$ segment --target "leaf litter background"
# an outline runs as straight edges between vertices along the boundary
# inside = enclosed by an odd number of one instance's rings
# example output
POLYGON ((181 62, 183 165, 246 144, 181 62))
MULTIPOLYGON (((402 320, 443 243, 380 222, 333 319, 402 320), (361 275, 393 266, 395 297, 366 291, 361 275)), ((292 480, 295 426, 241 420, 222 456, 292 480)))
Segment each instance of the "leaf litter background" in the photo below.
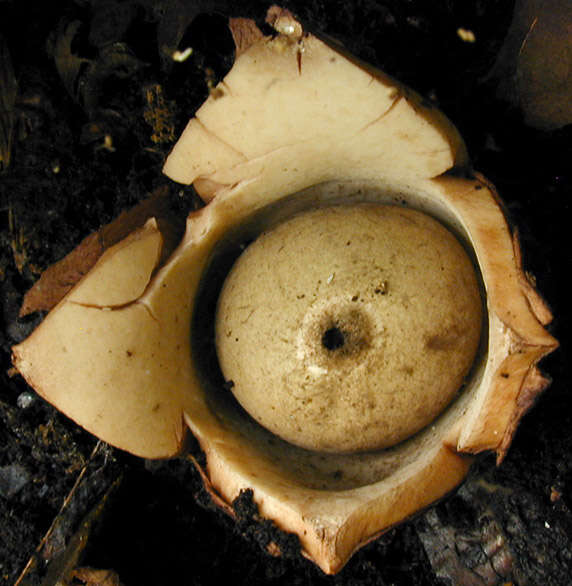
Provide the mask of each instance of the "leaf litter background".
POLYGON ((242 584, 422 585, 569 584, 572 567, 572 484, 569 349, 570 197, 572 189, 572 47, 572 5, 562 0, 477 0, 473 2, 406 0, 293 0, 281 3, 300 17, 308 30, 340 40, 350 51, 428 96, 454 121, 465 138, 475 167, 495 183, 522 238, 526 265, 556 315, 552 330, 563 346, 542 364, 554 382, 522 423, 506 461, 497 469, 491 456, 483 456, 459 491, 423 514, 388 533, 356 554, 339 576, 327 577, 300 557, 294 541, 259 519, 247 494, 234 505, 236 521, 215 509, 190 460, 154 462, 137 459, 102 444, 45 403, 11 370, 10 347, 27 336, 43 317, 42 311, 18 318, 23 296, 42 271, 119 214, 162 188, 169 213, 181 218, 198 203, 192 189, 175 185, 160 174, 162 162, 191 115, 233 63, 233 42, 225 27, 228 16, 250 16, 261 22, 270 3, 257 1, 201 0, 84 0, 53 2, 2 0, 0 4, 0 322, 0 581, 7 584, 217 584, 221 581, 242 584), (190 46, 194 51, 183 63, 174 62, 169 55, 190 46), (271 557, 278 544, 284 556, 271 557))

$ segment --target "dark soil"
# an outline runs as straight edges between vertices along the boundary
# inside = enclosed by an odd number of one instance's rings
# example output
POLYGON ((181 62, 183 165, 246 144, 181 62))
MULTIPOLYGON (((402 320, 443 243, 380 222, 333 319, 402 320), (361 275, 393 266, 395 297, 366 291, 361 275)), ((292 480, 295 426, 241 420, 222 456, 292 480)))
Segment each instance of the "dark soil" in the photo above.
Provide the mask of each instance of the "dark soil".
POLYGON ((497 468, 491 456, 480 460, 460 490, 414 520, 395 529, 357 553, 339 575, 328 578, 299 555, 293 543, 257 518, 247 494, 237 506, 238 523, 214 508, 192 464, 184 459, 161 462, 143 461, 103 445, 44 402, 11 370, 10 347, 25 338, 43 317, 39 314, 17 318, 23 295, 46 267, 66 254, 86 236, 163 185, 170 189, 173 209, 183 214, 197 202, 191 189, 175 185, 160 174, 163 161, 190 116, 233 63, 233 44, 226 28, 226 16, 252 16, 262 22, 268 3, 249 0, 238 6, 228 0, 84 0, 53 2, 4 0, 0 2, 0 32, 12 58, 0 57, 0 92, 7 94, 11 62, 19 88, 11 111, 13 129, 10 165, 0 177, 0 581, 13 585, 31 560, 22 584, 55 584, 77 566, 112 569, 126 586, 170 584, 253 584, 420 585, 473 584, 566 585, 572 574, 572 422, 569 383, 570 294, 563 281, 572 268, 569 235, 572 182, 572 127, 546 132, 526 126, 519 108, 497 97, 497 80, 489 76, 512 17, 512 2, 497 0, 467 2, 410 0, 294 0, 283 2, 314 32, 339 39, 352 52, 428 96, 455 122, 466 140, 475 167, 496 185, 521 236, 527 266, 556 315, 551 330, 562 346, 541 365, 554 382, 523 421, 506 460, 497 468), (182 64, 172 64, 161 49, 179 34, 182 48, 192 44, 193 55, 182 64), (274 559, 263 549, 279 538, 284 557, 274 559), (476 42, 465 42, 456 34, 459 27, 475 32, 476 42))

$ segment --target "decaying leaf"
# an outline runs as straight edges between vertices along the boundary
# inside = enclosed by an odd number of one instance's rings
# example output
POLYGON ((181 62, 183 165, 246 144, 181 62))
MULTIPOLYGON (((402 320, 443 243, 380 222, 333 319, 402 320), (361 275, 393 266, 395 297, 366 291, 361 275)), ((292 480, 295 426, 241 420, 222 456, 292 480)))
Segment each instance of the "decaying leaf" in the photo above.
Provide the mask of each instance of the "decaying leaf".
POLYGON ((260 30, 251 19, 243 18, 231 18, 229 21, 229 25, 235 46, 236 56, 238 56, 256 41, 261 39, 263 35, 260 30))
POLYGON ((147 123, 152 129, 151 141, 154 143, 171 143, 175 138, 175 130, 174 109, 173 104, 166 99, 160 84, 150 84, 144 88, 146 104, 144 114, 144 118, 147 123))
POLYGON ((18 86, 14 70, 12 64, 11 56, 4 38, 0 34, 0 172, 5 171, 10 164, 14 123, 15 117, 15 104, 18 91, 18 86))
POLYGON ((74 578, 86 586, 121 586, 121 582, 117 573, 112 570, 85 567, 75 569, 73 573, 74 578))
POLYGON ((568 0, 517 0, 511 25, 492 72, 493 76, 499 79, 499 93, 522 109, 526 122, 531 126, 546 130, 554 129, 572 123, 572 3, 568 0))
POLYGON ((110 247, 116 244, 132 232, 143 226, 150 217, 156 217, 163 237, 163 256, 168 255, 175 247, 182 234, 182 219, 177 220, 169 208, 168 188, 159 188, 151 196, 134 207, 124 212, 116 219, 96 232, 89 235, 68 255, 45 270, 39 279, 24 297, 20 313, 21 317, 37 311, 47 311, 53 308, 94 265, 101 255, 110 247))
MULTIPOLYGON (((188 27, 198 15, 215 13, 228 14, 233 4, 226 0, 165 0, 164 8, 158 20, 157 33, 157 42, 164 70, 169 70, 173 63, 173 55, 178 50, 184 50, 190 48, 179 46, 184 37, 188 27)), ((243 14, 240 6, 239 14, 243 14)))
POLYGON ((74 484, 64 500, 58 513, 15 583, 15 586, 24 586, 40 583, 44 586, 57 586, 68 583, 74 570, 79 564, 92 533, 100 521, 112 496, 120 485, 122 477, 120 469, 108 446, 99 441, 78 475, 74 484))
POLYGON ((62 19, 59 24, 54 34, 53 46, 51 51, 59 74, 66 89, 74 101, 83 107, 89 117, 94 117, 100 109, 104 109, 101 103, 101 98, 103 83, 111 77, 118 79, 128 78, 143 65, 124 42, 116 42, 99 47, 96 55, 92 60, 79 56, 73 51, 72 44, 80 32, 81 22, 77 20, 70 22, 62 19))
POLYGON ((55 37, 53 49, 53 56, 57 70, 68 93, 74 101, 79 102, 80 96, 79 78, 83 66, 90 64, 90 60, 75 55, 72 50, 72 43, 81 26, 81 22, 77 20, 71 22, 62 20, 59 24, 55 33, 55 37))

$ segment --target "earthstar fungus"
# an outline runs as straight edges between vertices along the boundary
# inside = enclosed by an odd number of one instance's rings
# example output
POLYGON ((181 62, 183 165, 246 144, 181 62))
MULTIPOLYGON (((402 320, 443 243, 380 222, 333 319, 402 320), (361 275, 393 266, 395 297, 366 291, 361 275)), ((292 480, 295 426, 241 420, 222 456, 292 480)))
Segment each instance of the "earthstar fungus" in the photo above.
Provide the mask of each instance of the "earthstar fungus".
MULTIPOLYGON (((197 439, 206 456, 205 481, 222 502, 231 503, 243 489, 251 489, 262 516, 273 520, 281 529, 298 534, 304 554, 328 573, 338 572, 356 549, 455 488, 465 478, 474 454, 492 449, 502 461, 520 418, 547 383, 535 365, 558 344, 544 328, 552 316, 522 270, 518 240, 504 217, 498 196, 487 180, 472 172, 463 141, 451 123, 429 103, 394 80, 304 32, 290 14, 274 7, 268 16, 278 34, 264 38, 248 21, 233 21, 235 39, 242 39, 234 66, 189 123, 166 162, 164 172, 177 182, 192 183, 207 205, 188 216, 185 235, 171 256, 162 260, 163 237, 154 219, 105 251, 95 265, 57 305, 28 339, 13 349, 14 365, 39 393, 82 426, 109 443, 146 458, 166 458, 181 453, 188 428, 197 439), (216 306, 228 272, 247 244, 299 218, 358 209, 389 209, 406 214, 424 212, 471 258, 484 309, 479 349, 472 348, 462 386, 449 395, 440 414, 431 413, 407 440, 400 436, 386 447, 337 449, 299 447, 264 428, 239 407, 220 372, 215 349, 215 320, 224 323, 224 300, 216 306)), ((344 346, 354 324, 363 335, 370 310, 336 315, 334 304, 332 321, 313 340, 333 353, 344 346)), ((391 279, 380 272, 371 291, 361 286, 354 301, 341 291, 343 311, 369 294, 368 302, 399 303, 391 279)), ((344 278, 341 269, 323 267, 321 302, 328 299, 327 287, 344 278)), ((427 324, 435 333, 436 346, 448 339, 443 324, 427 324)), ((286 290, 286 298, 310 292, 286 290)), ((329 367, 315 363, 314 376, 329 367)), ((475 311, 480 323, 480 298, 475 311)))

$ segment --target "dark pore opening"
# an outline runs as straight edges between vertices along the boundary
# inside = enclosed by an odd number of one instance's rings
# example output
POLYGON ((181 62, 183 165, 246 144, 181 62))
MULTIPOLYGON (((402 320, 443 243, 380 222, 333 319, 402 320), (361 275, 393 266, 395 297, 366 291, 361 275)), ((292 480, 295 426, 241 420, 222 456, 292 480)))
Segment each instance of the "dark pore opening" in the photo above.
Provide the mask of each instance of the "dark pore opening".
POLYGON ((328 350, 332 351, 337 349, 343 346, 345 341, 344 334, 338 327, 335 326, 330 328, 325 331, 322 337, 322 345, 328 350))

